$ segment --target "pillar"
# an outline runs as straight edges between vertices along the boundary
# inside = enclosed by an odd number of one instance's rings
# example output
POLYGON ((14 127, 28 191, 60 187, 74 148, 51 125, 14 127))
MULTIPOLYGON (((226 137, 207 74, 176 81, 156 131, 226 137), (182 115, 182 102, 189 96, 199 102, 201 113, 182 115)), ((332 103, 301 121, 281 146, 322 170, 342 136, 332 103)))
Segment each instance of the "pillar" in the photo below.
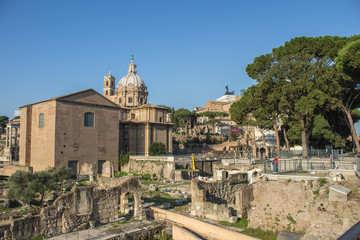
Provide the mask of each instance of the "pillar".
POLYGON ((172 133, 172 129, 170 126, 168 129, 168 151, 169 153, 173 153, 173 144, 172 133))
POLYGON ((149 122, 147 122, 145 126, 145 149, 144 153, 145 151, 145 156, 148 156, 149 154, 150 142, 151 142, 150 138, 151 136, 151 132, 149 131, 151 131, 149 122))
POLYGON ((17 146, 18 145, 17 140, 17 132, 18 128, 16 126, 15 129, 15 133, 14 146, 17 146))
POLYGON ((5 146, 8 147, 9 147, 9 128, 10 127, 6 126, 6 142, 5 146))
POLYGON ((13 146, 12 145, 12 124, 10 124, 9 131, 9 147, 13 146))

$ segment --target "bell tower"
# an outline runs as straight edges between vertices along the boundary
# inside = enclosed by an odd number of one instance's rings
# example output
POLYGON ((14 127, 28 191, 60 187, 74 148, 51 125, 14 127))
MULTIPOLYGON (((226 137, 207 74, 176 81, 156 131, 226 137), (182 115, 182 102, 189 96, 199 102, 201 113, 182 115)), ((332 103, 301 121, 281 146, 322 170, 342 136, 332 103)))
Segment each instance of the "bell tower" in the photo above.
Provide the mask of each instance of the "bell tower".
POLYGON ((109 97, 115 95, 115 76, 114 78, 111 74, 111 71, 109 71, 109 74, 105 76, 104 77, 104 81, 103 94, 105 97, 109 97))

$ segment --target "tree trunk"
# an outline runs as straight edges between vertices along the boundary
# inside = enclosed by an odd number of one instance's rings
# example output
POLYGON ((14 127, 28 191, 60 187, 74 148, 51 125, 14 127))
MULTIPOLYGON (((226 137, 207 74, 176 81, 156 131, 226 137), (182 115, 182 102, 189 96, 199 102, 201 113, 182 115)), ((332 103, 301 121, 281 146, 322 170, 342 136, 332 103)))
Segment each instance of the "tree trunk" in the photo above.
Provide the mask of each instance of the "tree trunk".
POLYGON ((346 115, 350 126, 350 130, 352 135, 353 141, 355 144, 356 148, 356 152, 359 153, 360 153, 360 146, 357 136, 353 121, 351 114, 351 113, 350 109, 348 109, 344 107, 343 110, 344 111, 346 115))
POLYGON ((287 151, 290 151, 289 141, 287 135, 286 127, 284 125, 283 130, 284 138, 286 143, 286 147, 287 151))
POLYGON ((308 158, 309 154, 308 155, 309 150, 308 139, 308 134, 306 126, 304 117, 300 117, 300 121, 302 129, 302 144, 303 158, 308 158))
POLYGON ((276 141, 277 156, 280 156, 280 140, 279 133, 277 127, 276 120, 277 119, 273 118, 272 121, 275 133, 276 141))

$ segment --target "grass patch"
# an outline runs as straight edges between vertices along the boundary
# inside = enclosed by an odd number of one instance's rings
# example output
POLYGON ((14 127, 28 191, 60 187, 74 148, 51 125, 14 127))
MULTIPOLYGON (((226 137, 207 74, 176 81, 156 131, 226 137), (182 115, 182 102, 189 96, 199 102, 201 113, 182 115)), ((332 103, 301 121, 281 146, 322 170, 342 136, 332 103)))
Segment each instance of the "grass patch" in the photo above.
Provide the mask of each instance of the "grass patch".
POLYGON ((36 236, 29 239, 27 240, 39 240, 47 238, 49 236, 46 234, 43 234, 36 236))
POLYGON ((317 179, 319 186, 320 187, 321 187, 328 183, 328 180, 325 178, 319 178, 317 179))
POLYGON ((245 229, 248 227, 248 222, 247 218, 243 218, 241 219, 236 223, 230 223, 226 221, 220 221, 220 224, 226 226, 234 227, 238 228, 245 229))
POLYGON ((141 183, 144 185, 149 186, 151 184, 159 185, 162 184, 157 181, 154 181, 143 179, 141 179, 141 183))
POLYGON ((195 171, 192 169, 176 169, 176 171, 195 171))
POLYGON ((129 219, 131 220, 119 222, 118 224, 125 224, 135 222, 140 222, 143 220, 137 220, 133 218, 129 219))
POLYGON ((231 223, 224 221, 220 221, 220 224, 226 226, 234 227, 239 228, 244 230, 240 233, 254 237, 265 240, 276 240, 278 233, 279 232, 266 231, 259 229, 248 228, 248 222, 247 218, 242 218, 236 223, 231 223))
POLYGON ((241 232, 244 234, 261 239, 266 240, 276 240, 277 238, 278 232, 266 231, 260 229, 256 229, 248 228, 241 232))

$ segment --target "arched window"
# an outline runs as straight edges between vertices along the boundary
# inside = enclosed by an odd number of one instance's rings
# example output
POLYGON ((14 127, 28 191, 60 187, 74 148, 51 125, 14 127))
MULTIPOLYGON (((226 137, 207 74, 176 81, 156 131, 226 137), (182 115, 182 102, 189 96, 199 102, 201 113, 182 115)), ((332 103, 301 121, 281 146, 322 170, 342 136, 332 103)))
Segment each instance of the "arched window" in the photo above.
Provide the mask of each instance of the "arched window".
POLYGON ((106 95, 108 95, 108 90, 106 90, 106 95))
POLYGON ((106 86, 108 86, 109 85, 107 80, 106 82, 106 86))
POLYGON ((94 114, 90 112, 86 112, 88 113, 85 113, 84 118, 84 126, 86 126, 93 127, 94 123, 94 114))
POLYGON ((44 127, 44 115, 42 112, 39 116, 39 127, 44 127))

